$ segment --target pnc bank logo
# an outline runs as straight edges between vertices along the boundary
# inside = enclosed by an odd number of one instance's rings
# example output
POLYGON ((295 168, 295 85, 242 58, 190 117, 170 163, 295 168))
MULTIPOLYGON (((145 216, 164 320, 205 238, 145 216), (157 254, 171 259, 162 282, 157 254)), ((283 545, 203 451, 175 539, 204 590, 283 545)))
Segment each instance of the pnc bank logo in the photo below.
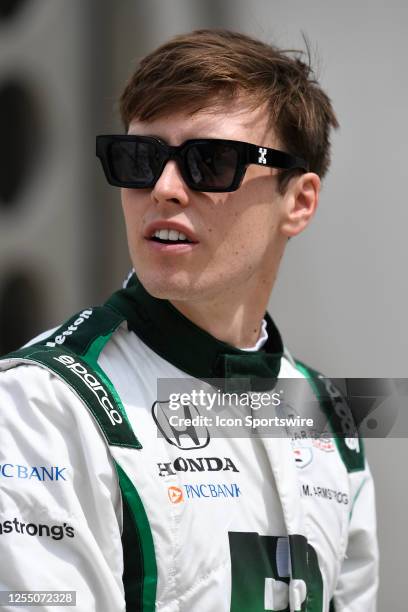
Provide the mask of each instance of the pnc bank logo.
POLYGON ((183 493, 182 489, 176 486, 170 486, 168 489, 168 496, 171 503, 176 504, 180 503, 184 501, 183 493))
MULTIPOLYGON (((208 428, 203 425, 194 426, 190 424, 184 424, 177 427, 171 424, 170 419, 176 412, 169 407, 169 401, 155 401, 152 407, 152 415, 159 431, 169 444, 171 444, 182 450, 189 450, 203 448, 209 444, 210 440, 210 434, 208 428)), ((180 422, 191 423, 194 417, 199 417, 201 416, 197 408, 194 404, 190 403, 180 407, 182 418, 178 418, 180 422)))

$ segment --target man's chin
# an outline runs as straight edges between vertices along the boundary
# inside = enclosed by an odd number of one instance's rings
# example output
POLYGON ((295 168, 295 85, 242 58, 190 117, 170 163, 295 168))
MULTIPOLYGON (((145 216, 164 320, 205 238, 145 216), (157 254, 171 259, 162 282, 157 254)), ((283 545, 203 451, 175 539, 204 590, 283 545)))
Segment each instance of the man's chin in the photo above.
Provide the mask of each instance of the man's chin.
POLYGON ((161 299, 172 300, 187 300, 192 298, 194 294, 194 283, 193 278, 184 271, 177 272, 171 274, 163 272, 150 274, 151 273, 136 270, 137 276, 147 292, 154 297, 161 299))

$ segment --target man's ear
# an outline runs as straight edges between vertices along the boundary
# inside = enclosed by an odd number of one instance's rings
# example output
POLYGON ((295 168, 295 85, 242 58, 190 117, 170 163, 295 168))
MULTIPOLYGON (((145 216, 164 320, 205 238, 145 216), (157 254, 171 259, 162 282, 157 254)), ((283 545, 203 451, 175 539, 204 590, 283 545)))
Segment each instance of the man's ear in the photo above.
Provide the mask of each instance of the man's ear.
POLYGON ((309 172, 292 179, 287 187, 286 192, 283 196, 284 213, 281 224, 281 232, 289 238, 297 235, 305 229, 311 220, 315 212, 317 207, 321 183, 318 174, 309 172))

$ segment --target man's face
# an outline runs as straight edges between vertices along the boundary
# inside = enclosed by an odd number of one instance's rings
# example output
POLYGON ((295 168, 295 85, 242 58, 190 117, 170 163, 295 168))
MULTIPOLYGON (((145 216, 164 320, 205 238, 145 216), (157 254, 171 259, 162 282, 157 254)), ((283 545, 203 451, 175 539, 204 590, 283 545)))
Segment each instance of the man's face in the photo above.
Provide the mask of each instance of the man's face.
MULTIPOLYGON (((239 190, 228 193, 203 193, 190 190, 185 184, 175 161, 170 159, 154 187, 150 189, 122 189, 122 199, 131 259, 138 277, 148 292, 156 297, 174 300, 199 301, 253 292, 259 287, 271 284, 287 240, 281 228, 285 208, 284 197, 278 193, 277 170, 253 165, 249 166, 239 190), (148 226, 155 221, 176 222, 194 235, 197 244, 176 247, 161 245, 146 235, 148 226)), ((187 112, 173 113, 148 122, 135 120, 131 122, 128 134, 155 136, 175 147, 192 138, 218 138, 244 141, 267 147, 279 148, 279 143, 268 128, 268 117, 264 109, 249 110, 239 99, 234 104, 202 110, 190 116, 187 112)))

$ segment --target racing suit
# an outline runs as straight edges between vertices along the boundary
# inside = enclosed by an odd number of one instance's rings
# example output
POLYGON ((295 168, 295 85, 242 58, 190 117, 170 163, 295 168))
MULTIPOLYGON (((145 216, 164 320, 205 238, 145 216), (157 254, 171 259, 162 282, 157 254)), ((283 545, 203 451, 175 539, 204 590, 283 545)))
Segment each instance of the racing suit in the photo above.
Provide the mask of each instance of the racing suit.
MULTIPOLYGON (((316 612, 374 612, 377 586, 377 550, 373 483, 360 440, 340 437, 306 439, 301 436, 270 437, 214 435, 193 402, 182 414, 196 418, 183 427, 173 426, 169 414, 169 397, 157 381, 170 381, 181 389, 186 378, 201 388, 212 389, 212 379, 223 381, 224 389, 239 389, 243 378, 249 381, 251 392, 264 388, 264 380, 307 378, 316 390, 323 379, 290 357, 269 314, 265 313, 267 337, 261 349, 250 352, 223 343, 192 323, 167 301, 150 296, 134 274, 123 289, 115 293, 104 306, 85 309, 55 331, 0 360, 1 443, 0 448, 0 547, 2 560, 0 590, 76 591, 76 611, 257 612, 262 610, 316 612)), ((54 609, 44 600, 41 610, 54 609)))

